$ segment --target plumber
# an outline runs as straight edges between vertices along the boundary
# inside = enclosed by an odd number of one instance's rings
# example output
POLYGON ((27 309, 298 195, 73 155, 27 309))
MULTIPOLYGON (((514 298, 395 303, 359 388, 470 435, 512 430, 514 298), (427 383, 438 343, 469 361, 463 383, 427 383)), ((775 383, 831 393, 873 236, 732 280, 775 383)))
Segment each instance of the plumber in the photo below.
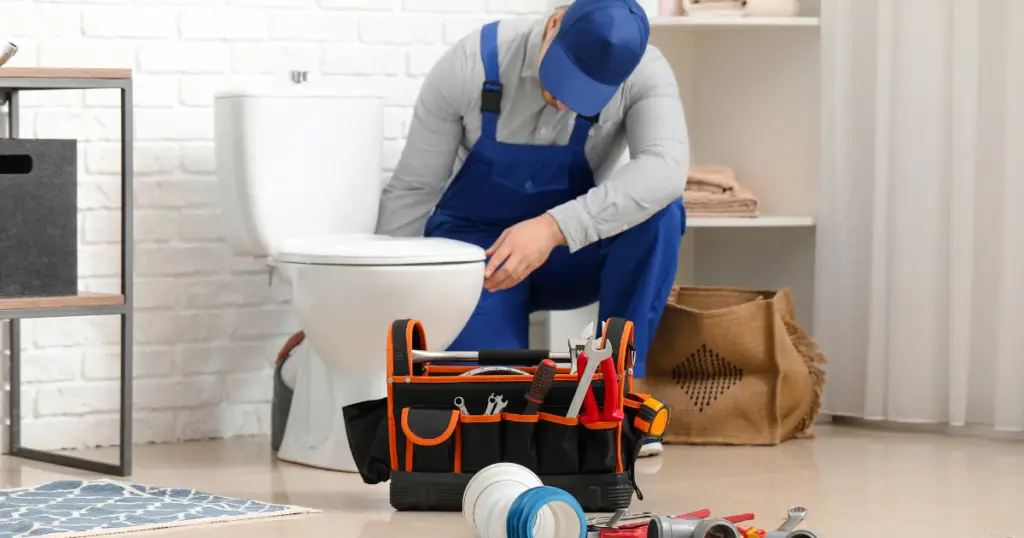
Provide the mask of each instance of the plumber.
POLYGON ((475 31, 446 51, 427 76, 416 102, 407 141, 396 169, 382 195, 377 232, 383 235, 445 237, 472 243, 488 250, 484 289, 474 314, 449 350, 469 350, 528 347, 529 314, 534 311, 575 309, 599 301, 599 319, 622 317, 634 322, 637 350, 636 377, 644 376, 646 352, 674 281, 685 217, 681 199, 689 166, 687 130, 674 72, 658 49, 648 46, 649 22, 636 0, 577 0, 537 20, 493 22, 475 31), (628 146, 630 161, 617 168, 619 158, 628 146))

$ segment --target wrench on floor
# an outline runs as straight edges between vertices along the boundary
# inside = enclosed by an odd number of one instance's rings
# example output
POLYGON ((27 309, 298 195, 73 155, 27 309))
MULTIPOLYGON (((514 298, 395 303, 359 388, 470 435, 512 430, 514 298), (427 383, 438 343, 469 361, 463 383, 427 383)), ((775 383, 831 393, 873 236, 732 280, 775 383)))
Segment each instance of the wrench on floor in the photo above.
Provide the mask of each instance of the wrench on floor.
POLYGON ((798 525, 806 518, 807 512, 807 508, 800 506, 789 507, 787 514, 788 514, 788 519, 779 527, 779 531, 791 532, 795 530, 797 525, 798 525))

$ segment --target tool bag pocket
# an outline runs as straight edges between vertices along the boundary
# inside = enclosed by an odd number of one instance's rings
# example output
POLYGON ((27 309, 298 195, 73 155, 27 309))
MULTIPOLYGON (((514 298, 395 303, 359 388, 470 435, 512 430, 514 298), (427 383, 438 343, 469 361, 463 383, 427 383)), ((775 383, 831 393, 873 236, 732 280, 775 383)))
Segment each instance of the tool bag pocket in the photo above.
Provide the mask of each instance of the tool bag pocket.
POLYGON ((492 464, 502 462, 502 433, 503 425, 500 414, 492 415, 464 415, 460 416, 461 426, 461 471, 465 473, 474 473, 492 464))
POLYGON ((460 444, 459 412, 434 409, 404 408, 401 417, 401 428, 405 441, 405 457, 401 465, 406 472, 431 472, 440 473, 459 472, 461 443, 460 444))
POLYGON ((580 465, 579 472, 588 474, 611 473, 615 472, 619 448, 617 435, 619 422, 597 422, 585 424, 579 429, 580 435, 580 465))
POLYGON ((539 419, 539 415, 526 415, 507 413, 503 413, 502 418, 505 425, 503 459, 506 462, 519 464, 535 472, 539 472, 537 446, 535 435, 539 419))
POLYGON ((547 413, 539 413, 536 434, 536 439, 539 473, 544 474, 575 474, 579 472, 580 466, 580 450, 579 423, 578 418, 568 418, 547 413))
POLYGON ((389 480, 391 471, 390 466, 390 452, 387 413, 387 399, 382 399, 356 403, 342 408, 349 446, 362 479, 366 484, 375 484, 389 480))

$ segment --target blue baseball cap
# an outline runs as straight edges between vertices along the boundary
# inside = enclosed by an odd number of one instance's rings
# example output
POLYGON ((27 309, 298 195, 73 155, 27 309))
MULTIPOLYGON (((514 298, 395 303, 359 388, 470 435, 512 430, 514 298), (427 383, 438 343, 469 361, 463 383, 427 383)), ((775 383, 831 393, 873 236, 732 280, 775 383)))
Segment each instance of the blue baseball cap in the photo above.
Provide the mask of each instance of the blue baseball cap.
POLYGON ((576 0, 567 8, 558 31, 541 61, 538 74, 541 83, 548 92, 579 115, 595 116, 606 106, 621 85, 634 71, 643 57, 649 40, 650 26, 644 10, 635 0, 576 0))

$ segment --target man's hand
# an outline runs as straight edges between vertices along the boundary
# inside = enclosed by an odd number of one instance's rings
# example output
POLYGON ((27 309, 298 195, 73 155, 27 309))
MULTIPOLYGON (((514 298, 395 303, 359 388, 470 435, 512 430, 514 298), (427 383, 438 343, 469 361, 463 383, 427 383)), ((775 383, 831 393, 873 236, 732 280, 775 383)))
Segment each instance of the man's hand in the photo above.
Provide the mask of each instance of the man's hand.
POLYGON ((546 213, 540 216, 519 223, 505 230, 493 245, 485 252, 490 259, 486 267, 484 288, 492 292, 510 288, 519 283, 545 262, 554 248, 565 243, 565 238, 553 217, 546 213))

